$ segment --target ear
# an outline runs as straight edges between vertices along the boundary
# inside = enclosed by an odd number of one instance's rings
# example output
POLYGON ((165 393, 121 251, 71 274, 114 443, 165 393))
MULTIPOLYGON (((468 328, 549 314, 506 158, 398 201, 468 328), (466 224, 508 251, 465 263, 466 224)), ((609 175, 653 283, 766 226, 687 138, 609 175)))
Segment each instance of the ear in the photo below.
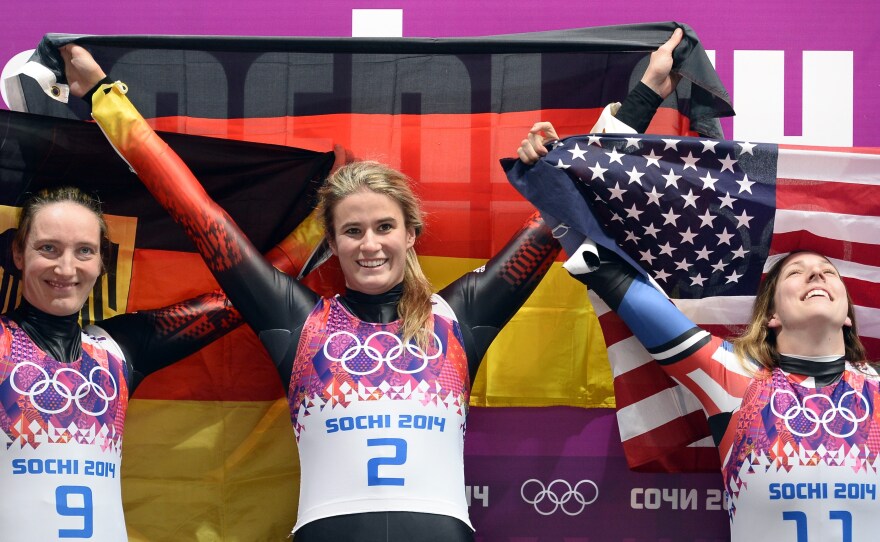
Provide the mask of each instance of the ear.
POLYGON ((782 323, 777 314, 775 313, 770 316, 767 322, 767 327, 772 329, 781 327, 782 323))
POLYGON ((13 256, 13 260, 16 267, 19 271, 23 271, 24 258, 23 253, 20 249, 13 245, 12 250, 13 256))
POLYGON ((338 256, 337 245, 335 239, 336 238, 331 235, 327 235, 327 241, 332 253, 334 256, 338 256))
POLYGON ((843 326, 846 327, 852 327, 852 322, 849 316, 848 315, 845 319, 843 326))
POLYGON ((406 245, 407 249, 412 248, 414 245, 416 237, 415 229, 411 227, 407 229, 406 245))

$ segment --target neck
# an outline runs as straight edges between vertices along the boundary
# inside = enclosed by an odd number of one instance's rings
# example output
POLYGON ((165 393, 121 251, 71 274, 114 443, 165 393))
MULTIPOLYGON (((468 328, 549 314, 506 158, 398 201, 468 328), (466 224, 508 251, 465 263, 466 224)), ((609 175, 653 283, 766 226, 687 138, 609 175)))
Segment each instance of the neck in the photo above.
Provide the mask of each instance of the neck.
POLYGON ((22 298, 20 305, 13 311, 9 313, 9 317, 18 324, 38 347, 49 354, 58 361, 67 362, 77 361, 81 354, 81 328, 78 322, 78 314, 59 316, 52 315, 44 312, 31 305, 26 299, 22 298))
POLYGON ((345 293, 338 298, 346 309, 363 321, 374 323, 389 323, 398 319, 397 307, 403 292, 403 284, 400 283, 382 294, 368 294, 347 288, 345 293))
POLYGON ((845 359, 843 355, 837 356, 807 357, 798 356, 780 353, 779 360, 779 366, 784 372, 809 376, 814 378, 816 387, 820 387, 834 383, 840 378, 845 369, 845 359))
POLYGON ((844 336, 841 328, 837 328, 823 333, 812 330, 793 330, 781 331, 777 336, 777 350, 792 356, 806 357, 837 356, 842 356, 845 351, 844 336))

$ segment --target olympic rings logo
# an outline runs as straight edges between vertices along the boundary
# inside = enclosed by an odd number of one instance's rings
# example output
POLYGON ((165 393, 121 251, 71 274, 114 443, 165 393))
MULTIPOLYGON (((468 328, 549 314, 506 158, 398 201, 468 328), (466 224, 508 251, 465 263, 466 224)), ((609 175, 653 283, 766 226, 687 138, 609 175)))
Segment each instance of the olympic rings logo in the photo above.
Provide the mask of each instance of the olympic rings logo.
POLYGON ((10 375, 10 385, 14 391, 29 398, 32 405, 40 412, 51 415, 66 411, 74 402, 83 414, 94 416, 100 416, 108 410, 111 401, 117 397, 118 389, 115 381, 108 370, 100 366, 95 366, 89 373, 88 379, 82 374, 73 368, 65 367, 58 370, 50 377, 44 368, 30 361, 20 363, 14 367, 10 375), (20 389, 16 382, 16 373, 25 366, 33 366, 41 373, 42 378, 33 383, 28 390, 20 389), (62 398, 66 401, 60 408, 54 409, 38 404, 38 399, 51 387, 62 398), (92 411, 82 405, 82 400, 92 394, 96 396, 103 402, 103 407, 97 411, 92 411), (63 381, 58 378, 65 373, 70 373, 76 379, 81 379, 82 383, 76 386, 74 391, 63 381), (112 392, 108 393, 95 379, 104 374, 112 385, 112 392))
POLYGON ((339 331, 330 335, 325 342, 323 348, 324 356, 331 361, 339 362, 348 373, 361 376, 372 374, 378 370, 384 364, 397 373, 408 374, 417 373, 425 369, 430 361, 438 358, 442 353, 442 344, 440 338, 432 331, 432 337, 435 344, 435 352, 430 354, 422 350, 417 344, 410 342, 406 344, 395 334, 385 331, 378 331, 368 336, 362 344, 356 335, 347 331, 339 331), (413 370, 406 370, 394 366, 392 362, 403 357, 404 351, 423 360, 421 366, 413 370), (376 363, 374 367, 364 371, 357 371, 348 366, 348 362, 363 354, 376 363), (349 338, 351 343, 338 357, 330 351, 330 346, 333 340, 342 337, 349 338), (383 354, 379 347, 373 346, 382 337, 386 337, 392 342, 392 346, 383 354))
POLYGON ((529 479, 521 485, 521 497, 527 504, 532 504, 537 512, 542 515, 548 516, 561 509, 567 516, 576 516, 583 512, 586 506, 595 502, 599 494, 597 485, 592 480, 580 480, 573 488, 568 481, 560 479, 553 480, 545 487, 541 481, 536 479, 529 479), (592 486, 592 497, 588 499, 581 490, 582 485, 592 486), (527 487, 529 488, 528 493, 532 497, 527 497, 527 487), (541 505, 546 500, 548 504, 541 505))
POLYGON ((792 434, 802 437, 809 437, 816 433, 821 426, 829 434, 838 438, 846 438, 853 435, 857 431, 859 423, 864 421, 868 418, 870 405, 866 397, 854 390, 843 393, 836 406, 831 398, 823 394, 812 394, 804 397, 802 405, 792 390, 782 389, 776 389, 771 397, 770 406, 774 415, 784 420, 786 427, 792 434), (791 421, 798 417, 802 416, 814 425, 810 432, 804 433, 792 427, 791 421), (839 416, 852 425, 851 429, 844 433, 837 434, 829 425, 839 416), (843 406, 846 398, 851 395, 857 396, 864 408, 860 416, 847 406, 843 406), (776 404, 776 399, 779 394, 791 396, 792 402, 788 404, 784 412, 778 412, 776 404), (805 406, 812 400, 820 402, 827 402, 829 408, 821 412, 817 412, 805 406))

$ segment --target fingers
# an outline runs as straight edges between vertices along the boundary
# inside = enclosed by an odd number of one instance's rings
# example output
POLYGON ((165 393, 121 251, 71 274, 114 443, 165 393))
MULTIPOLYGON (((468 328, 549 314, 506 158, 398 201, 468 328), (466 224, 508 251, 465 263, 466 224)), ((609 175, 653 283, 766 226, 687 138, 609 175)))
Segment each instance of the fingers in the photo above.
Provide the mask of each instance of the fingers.
POLYGON ((664 52, 672 55, 672 51, 679 45, 683 38, 684 34, 682 28, 676 28, 673 33, 669 40, 657 49, 664 52))
POLYGON ((546 143, 558 139, 558 135, 550 122, 537 122, 530 130, 526 139, 522 140, 520 145, 517 151, 517 155, 521 161, 528 165, 536 163, 539 159, 547 154, 546 143))

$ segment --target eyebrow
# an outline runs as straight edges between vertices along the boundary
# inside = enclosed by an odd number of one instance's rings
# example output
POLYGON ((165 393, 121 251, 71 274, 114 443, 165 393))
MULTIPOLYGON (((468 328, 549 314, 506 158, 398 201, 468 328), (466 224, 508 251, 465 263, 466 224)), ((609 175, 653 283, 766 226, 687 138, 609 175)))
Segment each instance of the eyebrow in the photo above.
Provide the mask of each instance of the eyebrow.
MULTIPOLYGON (((396 225, 398 221, 392 216, 388 216, 386 217, 382 217, 372 222, 376 224, 386 223, 390 222, 396 225)), ((346 229, 353 226, 362 226, 363 222, 361 221, 352 221, 343 223, 338 227, 341 229, 346 229)))
MULTIPOLYGON (((803 259, 799 259, 791 261, 785 264, 782 268, 784 270, 792 266, 798 266, 803 267, 808 265, 804 263, 803 259)), ((836 270, 836 268, 827 258, 822 258, 822 265, 826 265, 836 270)))

